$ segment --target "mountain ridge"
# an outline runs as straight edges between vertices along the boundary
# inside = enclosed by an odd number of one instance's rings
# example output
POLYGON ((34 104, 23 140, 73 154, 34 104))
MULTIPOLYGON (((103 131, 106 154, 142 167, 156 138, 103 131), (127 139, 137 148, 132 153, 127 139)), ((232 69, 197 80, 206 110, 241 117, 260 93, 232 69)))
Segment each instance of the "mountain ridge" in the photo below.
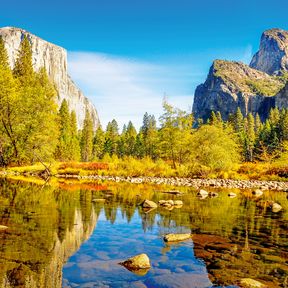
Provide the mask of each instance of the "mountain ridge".
POLYGON ((6 50, 7 50, 9 61, 11 68, 14 67, 18 54, 19 47, 24 35, 26 35, 30 41, 32 50, 32 57, 33 67, 36 72, 42 67, 45 67, 50 80, 54 83, 57 89, 57 105, 60 106, 63 100, 67 100, 70 111, 74 110, 77 117, 77 125, 79 129, 82 128, 85 117, 86 110, 88 110, 91 116, 93 122, 94 130, 100 125, 99 117, 96 109, 94 105, 82 92, 73 81, 68 72, 67 51, 62 47, 49 42, 25 30, 20 28, 7 26, 7 27, 0 28, 0 35, 4 41, 6 50))
POLYGON ((219 111, 225 121, 227 120, 230 114, 234 114, 239 107, 244 116, 251 112, 254 115, 259 114, 262 120, 265 120, 268 116, 270 109, 275 107, 284 108, 288 108, 288 87, 285 76, 288 71, 288 32, 284 30, 274 28, 263 32, 261 38, 259 51, 252 58, 250 65, 235 61, 215 60, 210 68, 206 81, 202 84, 198 85, 195 91, 193 106, 192 110, 196 119, 201 118, 206 121, 210 116, 212 111, 219 111))

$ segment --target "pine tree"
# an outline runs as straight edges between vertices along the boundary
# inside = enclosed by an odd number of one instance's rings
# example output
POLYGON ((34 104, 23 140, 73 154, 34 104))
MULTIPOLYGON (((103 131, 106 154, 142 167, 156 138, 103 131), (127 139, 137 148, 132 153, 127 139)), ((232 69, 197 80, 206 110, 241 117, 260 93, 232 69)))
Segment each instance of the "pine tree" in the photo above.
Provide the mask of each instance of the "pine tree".
POLYGON ((2 36, 0 36, 0 65, 1 69, 9 69, 9 64, 8 57, 4 42, 2 36))
POLYGON ((72 111, 70 115, 70 138, 70 149, 68 150, 72 151, 70 153, 70 160, 77 161, 79 161, 81 158, 80 143, 78 135, 77 120, 76 114, 75 111, 72 111))
POLYGON ((71 121, 70 114, 67 101, 68 100, 64 99, 61 104, 58 114, 59 118, 59 125, 60 131, 59 142, 57 146, 56 153, 56 158, 61 161, 66 161, 70 160, 71 154, 70 146, 71 144, 71 121))
POLYGON ((21 42, 17 60, 16 61, 13 71, 14 76, 21 81, 22 84, 27 84, 32 82, 34 78, 34 72, 32 62, 32 50, 29 39, 25 34, 21 42))
POLYGON ((92 160, 93 144, 93 124, 91 116, 88 110, 86 110, 85 118, 84 120, 83 129, 81 135, 81 157, 82 161, 87 162, 92 160))
POLYGON ((253 160, 253 152, 256 138, 255 133, 255 121, 253 116, 250 112, 247 117, 247 121, 246 136, 246 160, 250 161, 251 163, 253 160))
POLYGON ((100 125, 96 131, 93 141, 93 159, 102 159, 104 155, 104 150, 105 138, 105 134, 100 125))
POLYGON ((106 130, 105 136, 104 153, 108 153, 111 156, 117 153, 117 146, 119 138, 118 125, 117 121, 114 119, 110 122, 108 122, 106 130))

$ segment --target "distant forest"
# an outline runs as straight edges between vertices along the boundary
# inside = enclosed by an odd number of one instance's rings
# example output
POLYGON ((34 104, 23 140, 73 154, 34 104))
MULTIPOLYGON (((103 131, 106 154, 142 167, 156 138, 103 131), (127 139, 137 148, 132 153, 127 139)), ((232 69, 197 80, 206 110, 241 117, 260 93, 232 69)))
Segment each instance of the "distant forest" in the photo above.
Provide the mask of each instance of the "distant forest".
POLYGON ((137 133, 132 121, 126 124, 120 133, 116 120, 110 121, 104 131, 101 126, 94 132, 91 116, 87 110, 82 130, 78 131, 75 111, 70 112, 67 101, 63 101, 58 111, 56 103, 57 91, 49 79, 44 68, 35 73, 32 64, 32 52, 28 38, 24 37, 19 50, 19 55, 12 71, 9 65, 8 58, 2 38, 0 38, 0 160, 1 166, 25 165, 40 161, 81 161, 85 162, 98 161, 110 161, 114 158, 128 159, 133 158, 165 161, 173 168, 184 167, 186 174, 210 171, 231 171, 235 165, 244 162, 269 162, 287 155, 288 143, 288 110, 271 109, 268 119, 262 123, 259 116, 250 114, 244 117, 239 108, 235 114, 230 116, 228 121, 223 121, 219 112, 213 112, 206 123, 198 119, 196 128, 192 113, 175 108, 165 101, 163 103, 163 113, 159 120, 159 127, 157 127, 155 116, 144 113, 143 124, 137 133))

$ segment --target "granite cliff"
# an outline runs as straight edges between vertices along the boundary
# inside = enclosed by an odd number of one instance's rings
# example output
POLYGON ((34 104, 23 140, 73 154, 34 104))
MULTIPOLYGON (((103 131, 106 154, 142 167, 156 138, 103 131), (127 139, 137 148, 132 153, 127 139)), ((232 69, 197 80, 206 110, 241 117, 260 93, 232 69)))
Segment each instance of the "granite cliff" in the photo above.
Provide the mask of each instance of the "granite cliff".
POLYGON ((288 83, 286 85, 288 68, 288 32, 278 29, 266 30, 262 35, 259 51, 254 56, 249 66, 240 62, 220 60, 215 60, 210 69, 206 81, 197 87, 194 95, 193 112, 196 119, 201 118, 205 120, 210 117, 212 111, 220 111, 224 120, 227 120, 229 115, 235 113, 238 107, 241 109, 243 115, 247 115, 250 111, 254 116, 257 112, 263 120, 267 117, 270 109, 275 107, 284 108, 288 108, 288 83))
POLYGON ((19 47, 22 39, 26 34, 31 43, 33 56, 32 56, 33 66, 36 72, 42 67, 46 68, 49 78, 55 83, 58 93, 57 101, 58 107, 65 98, 67 100, 70 111, 74 110, 76 112, 78 128, 82 128, 86 110, 87 108, 93 120, 93 124, 95 129, 99 126, 99 118, 95 106, 85 97, 81 91, 72 80, 68 74, 67 67, 67 51, 63 48, 48 42, 22 29, 11 27, 0 28, 0 34, 5 42, 5 46, 7 50, 11 67, 12 69, 14 67, 19 47))

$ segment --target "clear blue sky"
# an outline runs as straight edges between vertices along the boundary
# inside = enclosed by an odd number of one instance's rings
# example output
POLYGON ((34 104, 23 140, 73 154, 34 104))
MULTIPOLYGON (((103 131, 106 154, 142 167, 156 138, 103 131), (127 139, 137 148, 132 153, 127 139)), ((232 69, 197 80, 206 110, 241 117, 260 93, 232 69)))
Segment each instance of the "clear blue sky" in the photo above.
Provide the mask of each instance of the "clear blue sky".
POLYGON ((172 103, 186 110, 192 105, 194 88, 204 80, 212 60, 216 58, 233 59, 248 62, 251 55, 257 50, 261 33, 266 29, 277 27, 288 30, 288 0, 244 0, 240 1, 226 0, 204 0, 200 1, 184 0, 60 0, 41 1, 37 0, 10 0, 1 2, 1 12, 0 26, 14 26, 23 28, 49 41, 66 48, 69 53, 69 69, 72 76, 83 90, 93 101, 98 109, 104 127, 109 119, 115 118, 122 124, 131 118, 139 127, 145 110, 158 116, 161 112, 161 102, 163 95, 167 94, 172 103), (111 81, 109 86, 109 76, 111 81))

